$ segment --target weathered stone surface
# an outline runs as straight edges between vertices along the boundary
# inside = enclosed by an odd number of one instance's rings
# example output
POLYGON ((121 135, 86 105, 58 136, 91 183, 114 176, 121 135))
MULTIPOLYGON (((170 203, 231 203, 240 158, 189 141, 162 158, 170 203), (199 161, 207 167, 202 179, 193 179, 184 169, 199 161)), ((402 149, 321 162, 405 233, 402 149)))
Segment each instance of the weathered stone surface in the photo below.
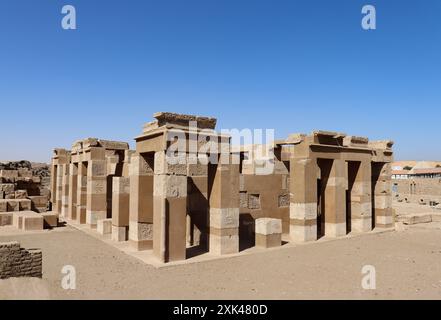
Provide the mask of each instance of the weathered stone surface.
POLYGON ((12 277, 42 277, 42 251, 37 249, 28 250, 21 248, 19 242, 4 242, 0 244, 0 279, 6 279, 12 277))
POLYGON ((217 119, 208 117, 197 116, 193 115, 180 114, 168 112, 160 112, 154 114, 154 118, 156 118, 158 122, 159 127, 166 125, 175 125, 188 127, 190 121, 196 121, 198 129, 215 129, 217 121, 217 119))

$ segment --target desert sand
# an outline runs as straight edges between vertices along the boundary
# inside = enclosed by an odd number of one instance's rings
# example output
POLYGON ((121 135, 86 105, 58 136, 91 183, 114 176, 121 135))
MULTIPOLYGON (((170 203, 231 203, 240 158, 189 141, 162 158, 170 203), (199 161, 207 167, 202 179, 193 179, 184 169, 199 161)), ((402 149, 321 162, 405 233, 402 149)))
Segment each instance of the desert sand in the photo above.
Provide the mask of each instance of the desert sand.
POLYGON ((0 241, 18 240, 25 248, 41 248, 43 252, 43 279, 14 278, 0 281, 0 299, 193 299, 388 299, 441 299, 441 223, 429 223, 406 227, 403 231, 368 234, 355 237, 324 241, 224 259, 160 268, 153 267, 95 238, 69 226, 48 232, 40 233, 0 236, 0 241), (62 274, 61 270, 64 265, 73 265, 76 269, 77 277, 76 290, 64 290, 61 285, 62 274), (361 284, 363 275, 361 271, 364 264, 376 267, 377 290, 363 290, 361 284))

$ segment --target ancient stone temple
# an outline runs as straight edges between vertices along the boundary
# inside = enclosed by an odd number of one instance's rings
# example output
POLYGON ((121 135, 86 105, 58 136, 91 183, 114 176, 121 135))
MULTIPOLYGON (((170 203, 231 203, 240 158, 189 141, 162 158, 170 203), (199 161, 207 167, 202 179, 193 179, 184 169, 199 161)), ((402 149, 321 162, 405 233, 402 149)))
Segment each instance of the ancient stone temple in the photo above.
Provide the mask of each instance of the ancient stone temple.
POLYGON ((182 261, 190 255, 207 252, 213 255, 233 254, 254 245, 265 248, 283 245, 281 241, 296 242, 314 241, 322 237, 339 237, 354 232, 368 232, 375 228, 388 228, 394 225, 391 196, 390 165, 393 156, 391 140, 370 142, 367 138, 351 136, 334 132, 316 131, 309 135, 295 133, 284 140, 277 140, 265 145, 232 146, 231 135, 215 132, 216 119, 212 118, 168 113, 156 113, 156 120, 145 125, 142 134, 135 138, 137 150, 129 150, 128 143, 89 139, 76 142, 71 150, 55 149, 52 165, 52 199, 54 210, 66 219, 95 228, 102 234, 110 234, 113 241, 128 241, 135 250, 150 250, 160 262, 182 261))

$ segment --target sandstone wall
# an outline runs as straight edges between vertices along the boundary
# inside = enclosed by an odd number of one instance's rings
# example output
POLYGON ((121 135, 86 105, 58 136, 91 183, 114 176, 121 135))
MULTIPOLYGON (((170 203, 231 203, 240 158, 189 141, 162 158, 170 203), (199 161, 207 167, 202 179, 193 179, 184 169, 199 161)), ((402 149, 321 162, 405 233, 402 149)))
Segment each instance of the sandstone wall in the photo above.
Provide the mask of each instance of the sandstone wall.
POLYGON ((4 279, 12 277, 42 277, 42 251, 34 249, 27 250, 23 248, 21 248, 19 242, 8 242, 4 243, 0 243, 0 279, 4 279))
POLYGON ((441 202, 441 179, 437 178, 430 179, 426 178, 417 178, 415 179, 392 180, 393 190, 394 195, 396 199, 408 202, 428 203, 431 201, 441 202))

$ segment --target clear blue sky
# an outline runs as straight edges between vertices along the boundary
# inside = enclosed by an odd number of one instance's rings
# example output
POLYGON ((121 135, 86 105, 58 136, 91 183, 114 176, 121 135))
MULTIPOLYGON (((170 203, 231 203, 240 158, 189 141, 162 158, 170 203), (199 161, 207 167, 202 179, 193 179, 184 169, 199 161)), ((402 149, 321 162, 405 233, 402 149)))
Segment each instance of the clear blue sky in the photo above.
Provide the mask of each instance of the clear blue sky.
POLYGON ((111 1, 107 0, 0 0, 0 103, 1 117, 0 160, 27 159, 37 161, 50 161, 52 147, 70 147, 74 140, 87 137, 97 137, 131 142, 155 111, 170 111, 217 116, 219 128, 276 128, 276 137, 281 138, 295 132, 309 132, 315 129, 331 130, 378 139, 391 139, 395 141, 396 160, 417 159, 441 160, 441 19, 441 0, 412 1, 398 0, 369 1, 347 0, 142 0, 111 1), (374 4, 377 10, 377 31, 366 31, 361 28, 361 7, 366 4, 374 4), (66 31, 61 28, 61 7, 66 4, 75 5, 77 12, 77 30, 66 31))

